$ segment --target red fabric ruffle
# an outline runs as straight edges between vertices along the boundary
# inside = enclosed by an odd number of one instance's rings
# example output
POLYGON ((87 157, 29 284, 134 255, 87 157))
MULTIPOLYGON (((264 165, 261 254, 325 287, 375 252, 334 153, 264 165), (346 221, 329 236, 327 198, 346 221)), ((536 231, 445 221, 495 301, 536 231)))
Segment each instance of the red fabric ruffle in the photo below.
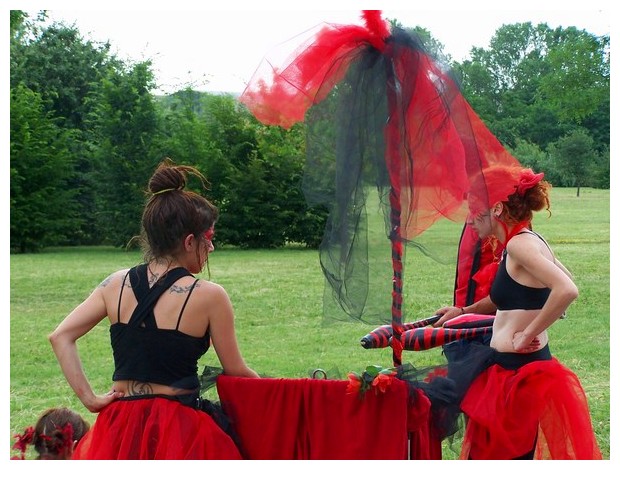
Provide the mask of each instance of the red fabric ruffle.
POLYGON ((99 413, 95 423, 89 432, 82 438, 74 452, 73 459, 114 460, 139 460, 227 459, 232 460, 241 459, 241 455, 232 439, 218 427, 212 418, 204 412, 165 398, 150 398, 146 399, 119 400, 112 403, 99 413))
POLYGON ((535 459, 585 460, 602 458, 592 427, 586 395, 576 375, 554 358, 548 361, 535 361, 515 370, 507 370, 496 364, 484 371, 471 385, 461 404, 461 408, 468 418, 461 454, 461 459, 510 459, 518 457, 532 450, 537 435, 535 459))

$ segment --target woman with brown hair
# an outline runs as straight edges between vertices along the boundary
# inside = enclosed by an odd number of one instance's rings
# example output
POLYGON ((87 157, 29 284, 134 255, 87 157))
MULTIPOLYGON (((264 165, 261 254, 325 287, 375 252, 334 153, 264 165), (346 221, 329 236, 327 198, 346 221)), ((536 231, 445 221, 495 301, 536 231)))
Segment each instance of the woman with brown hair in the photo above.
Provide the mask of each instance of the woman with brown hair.
POLYGON ((213 250, 214 228, 218 214, 216 207, 204 197, 186 189, 187 175, 193 175, 205 184, 206 180, 194 167, 177 165, 167 159, 157 167, 149 182, 146 205, 142 217, 144 264, 113 273, 61 322, 49 338, 66 379, 86 408, 99 414, 93 427, 74 453, 75 459, 240 459, 240 454, 233 440, 214 419, 224 419, 211 402, 201 399, 197 363, 212 344, 226 376, 259 377, 246 364, 239 350, 235 333, 233 309, 227 292, 219 284, 193 277, 204 269, 213 250), (85 376, 76 345, 77 340, 98 325, 104 318, 108 318, 114 362, 112 390, 104 395, 96 394, 85 376))

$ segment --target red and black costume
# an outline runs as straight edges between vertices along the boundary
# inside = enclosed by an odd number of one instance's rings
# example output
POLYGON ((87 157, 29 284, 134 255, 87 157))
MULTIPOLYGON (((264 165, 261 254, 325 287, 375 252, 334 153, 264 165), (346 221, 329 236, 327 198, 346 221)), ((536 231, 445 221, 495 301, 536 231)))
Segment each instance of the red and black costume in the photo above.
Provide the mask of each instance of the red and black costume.
MULTIPOLYGON (((530 354, 499 352, 489 347, 479 346, 465 367, 472 368, 474 357, 478 360, 481 372, 467 389, 461 404, 461 410, 469 417, 460 458, 483 459, 602 459, 594 434, 586 395, 576 375, 551 355, 548 344, 542 349, 530 354)), ((491 290, 491 298, 499 310, 531 309, 542 309, 550 293, 550 289, 529 287, 520 284, 511 278, 506 268, 506 252, 497 271, 491 290)), ((537 234, 528 230, 516 234, 537 234)), ((452 375, 458 375, 457 371, 453 368, 452 375)))
POLYGON ((197 361, 209 349, 210 337, 208 332, 201 338, 189 336, 178 329, 184 313, 181 309, 176 330, 159 329, 156 324, 153 309, 159 297, 164 293, 180 278, 191 274, 184 268, 174 268, 149 289, 146 264, 131 269, 128 273, 131 288, 139 303, 127 323, 120 322, 120 304, 127 276, 123 282, 119 299, 119 321, 109 327, 115 363, 114 380, 132 380, 162 384, 195 391, 196 393, 182 396, 144 395, 123 397, 111 403, 100 412, 92 428, 82 439, 73 455, 73 459, 242 459, 233 438, 214 421, 223 419, 216 405, 199 397, 200 385, 197 373, 197 361))

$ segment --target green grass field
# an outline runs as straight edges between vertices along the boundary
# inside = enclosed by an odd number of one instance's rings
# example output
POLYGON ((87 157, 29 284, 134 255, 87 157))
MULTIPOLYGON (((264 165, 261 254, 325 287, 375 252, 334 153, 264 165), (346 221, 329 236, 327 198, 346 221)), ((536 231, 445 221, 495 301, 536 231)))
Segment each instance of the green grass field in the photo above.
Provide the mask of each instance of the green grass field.
MULTIPOLYGON (((211 279, 227 288, 235 308, 237 332, 241 349, 248 364, 263 376, 291 378, 307 377, 313 369, 337 370, 343 378, 350 371, 359 371, 372 364, 392 366, 391 349, 364 350, 358 340, 376 326, 350 322, 322 323, 323 278, 316 251, 291 247, 273 251, 261 250, 246 251, 226 248, 216 249, 210 260, 211 279)), ((48 407, 63 405, 74 408, 92 423, 96 417, 83 407, 65 381, 47 340, 47 334, 111 272, 140 262, 140 254, 107 247, 50 249, 40 254, 10 256, 10 445, 14 435, 35 422, 39 414, 48 407)), ((534 222, 535 229, 545 236, 562 262, 573 272, 581 294, 569 310, 567 318, 550 327, 551 352, 579 376, 589 399, 593 424, 604 458, 609 459, 610 451, 610 190, 582 189, 578 198, 575 189, 552 189, 552 217, 543 212, 538 214, 534 222)), ((454 278, 454 263, 436 263, 411 248, 407 256, 405 283, 405 302, 406 322, 431 315, 439 307, 451 303, 454 278)), ((102 393, 110 387, 113 365, 107 323, 103 322, 79 342, 85 370, 95 390, 102 393)), ((424 234, 430 242, 452 248, 462 225, 451 223, 424 234)), ((403 362, 421 366, 445 362, 439 348, 420 352, 404 351, 403 362)), ((210 350, 201 361, 200 365, 217 365, 217 356, 210 350)), ((455 458, 455 454, 445 448, 445 459, 455 458)))

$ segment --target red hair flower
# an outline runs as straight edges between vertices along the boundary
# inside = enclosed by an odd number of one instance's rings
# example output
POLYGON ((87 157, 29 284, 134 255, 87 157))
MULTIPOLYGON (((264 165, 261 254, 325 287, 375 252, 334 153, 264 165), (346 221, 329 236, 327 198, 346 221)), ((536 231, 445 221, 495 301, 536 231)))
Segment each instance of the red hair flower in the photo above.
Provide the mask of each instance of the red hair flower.
POLYGON ((544 172, 536 174, 530 169, 526 169, 522 171, 520 177, 519 182, 517 186, 517 193, 522 196, 524 195, 526 191, 530 189, 536 185, 542 180, 544 176, 544 172))
POLYGON ((25 460, 25 452, 27 448, 33 441, 35 431, 34 427, 30 426, 26 428, 23 434, 17 434, 13 437, 18 439, 12 448, 20 451, 22 455, 18 456, 11 457, 11 459, 18 459, 25 460))
POLYGON ((73 425, 68 421, 62 429, 62 433, 61 438, 59 442, 58 449, 58 455, 62 458, 70 458, 73 452, 74 441, 73 436, 74 432, 73 425))

